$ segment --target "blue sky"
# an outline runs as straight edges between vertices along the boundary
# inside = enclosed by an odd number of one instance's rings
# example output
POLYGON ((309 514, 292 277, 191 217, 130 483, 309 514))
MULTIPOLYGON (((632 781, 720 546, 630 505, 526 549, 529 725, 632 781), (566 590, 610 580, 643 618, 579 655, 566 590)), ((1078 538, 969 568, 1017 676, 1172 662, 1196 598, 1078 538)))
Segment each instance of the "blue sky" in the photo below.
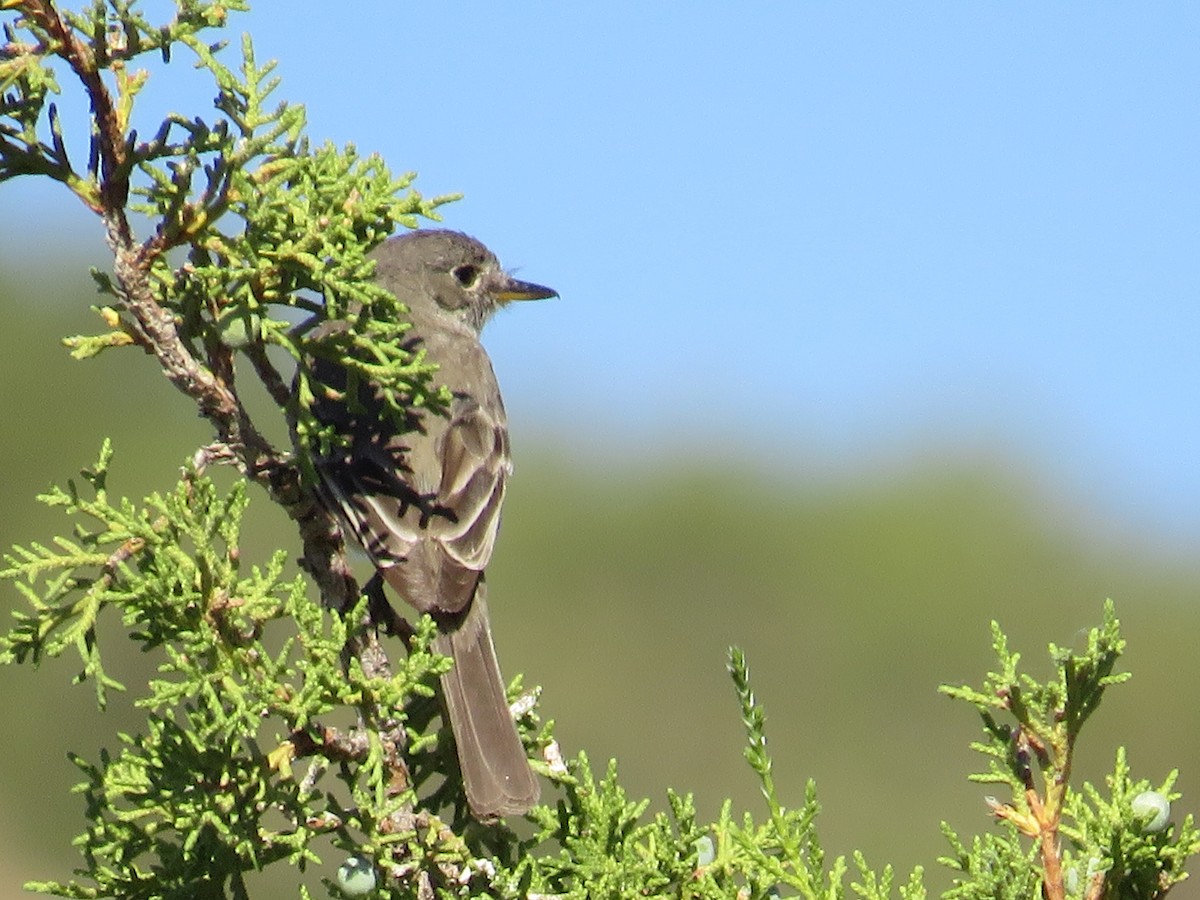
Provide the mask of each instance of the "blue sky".
MULTIPOLYGON (((464 191, 467 199, 445 210, 447 224, 480 236, 525 277, 558 287, 563 300, 509 311, 487 338, 508 397, 517 447, 547 432, 565 450, 604 457, 606 432, 642 448, 693 446, 698 456, 726 457, 751 447, 763 466, 798 479, 860 463, 878 464, 947 445, 1012 457, 1123 526, 1193 542, 1200 536, 1200 5, 1179 3, 705 3, 355 3, 346 15, 334 3, 262 1, 233 27, 253 32, 260 59, 278 59, 282 97, 307 104, 311 137, 380 152, 396 171, 416 169, 425 194, 464 191)), ((0 191, 0 235, 13 248, 38 233, 26 223, 90 226, 65 198, 29 183, 0 191)), ((170 108, 207 114, 212 90, 180 55, 146 93, 147 114, 170 108)))

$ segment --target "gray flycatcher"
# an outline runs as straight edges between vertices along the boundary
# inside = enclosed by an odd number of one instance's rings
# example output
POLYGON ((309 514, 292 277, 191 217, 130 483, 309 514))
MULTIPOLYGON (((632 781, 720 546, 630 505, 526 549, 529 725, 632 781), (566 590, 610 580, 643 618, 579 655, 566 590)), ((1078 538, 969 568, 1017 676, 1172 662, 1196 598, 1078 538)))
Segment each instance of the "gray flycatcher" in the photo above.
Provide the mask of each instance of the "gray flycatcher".
MULTIPOLYGON (((317 418, 351 439, 347 445, 315 461, 325 498, 370 557, 385 581, 409 604, 436 619, 440 631, 432 646, 455 661, 440 683, 456 744, 468 803, 474 817, 485 822, 528 811, 537 801, 540 791, 510 713, 490 629, 484 572, 493 550, 511 464, 506 414, 492 365, 480 341, 480 331, 493 313, 511 301, 557 297, 555 290, 510 278, 487 247, 464 234, 441 230, 414 231, 388 240, 373 252, 377 281, 407 307, 413 327, 405 336, 412 352, 423 351, 439 368, 434 377, 453 393, 447 417, 413 407, 406 430, 399 432, 383 412, 383 403, 369 384, 359 389, 360 410, 338 398, 319 395, 312 409, 317 418)), ((342 368, 320 359, 313 364, 315 377, 338 390, 347 384, 342 368)), ((346 326, 333 320, 321 325, 316 335, 346 326)))

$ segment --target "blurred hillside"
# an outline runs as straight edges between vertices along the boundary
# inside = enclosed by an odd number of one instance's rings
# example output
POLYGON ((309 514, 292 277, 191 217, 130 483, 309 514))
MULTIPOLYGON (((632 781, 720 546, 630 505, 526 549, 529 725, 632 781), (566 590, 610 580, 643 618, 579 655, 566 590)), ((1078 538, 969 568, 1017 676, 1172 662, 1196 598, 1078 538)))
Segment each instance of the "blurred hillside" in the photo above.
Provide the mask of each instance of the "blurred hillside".
MULTIPOLYGON (((936 694, 939 682, 980 681, 991 661, 988 622, 998 618, 1035 675, 1046 673, 1046 641, 1070 644, 1099 619, 1103 598, 1114 597, 1131 647, 1124 664, 1136 677, 1109 695, 1085 736, 1078 776, 1102 779, 1119 742, 1128 746, 1135 775, 1158 780, 1173 766, 1181 766, 1182 816, 1200 797, 1200 718, 1195 640, 1200 620, 1200 563, 1096 535, 1083 502, 1059 496, 1027 468, 984 456, 957 459, 934 451, 886 472, 866 472, 821 484, 779 481, 764 460, 694 458, 666 452, 632 463, 599 465, 553 453, 553 436, 517 434, 519 459, 497 555, 488 578, 504 670, 544 686, 542 714, 554 718, 566 754, 586 750, 597 769, 616 755, 628 790, 663 806, 666 787, 695 792, 703 816, 715 816, 723 797, 761 814, 755 782, 741 758, 741 725, 723 661, 730 642, 745 647, 768 724, 781 793, 799 802, 806 778, 815 777, 824 808, 821 830, 830 853, 862 848, 873 863, 926 864, 931 887, 948 882, 932 860, 943 850, 938 821, 972 832, 989 827, 981 790, 964 779, 979 763, 966 747, 979 730, 973 714, 936 694)), ((0 440, 0 546, 46 539, 65 526, 32 497, 93 461, 103 436, 113 437, 118 454, 109 489, 136 497, 172 485, 179 465, 208 433, 142 354, 132 351, 74 363, 57 342, 62 335, 97 330, 83 265, 61 265, 51 284, 0 271, 0 374, 5 408, 0 440)), ((64 877, 76 862, 68 839, 80 829, 82 801, 66 792, 76 779, 68 749, 93 759, 136 719, 122 699, 109 720, 95 714, 90 689, 70 686, 70 663, 0 671, 0 704, 11 730, 0 788, 0 896, 14 896, 25 877, 64 877)), ((258 494, 255 527, 242 556, 251 563, 277 546, 294 546, 294 533, 258 494)), ((131 658, 116 666, 135 689, 153 663, 131 658)), ((4 587, 0 608, 17 602, 16 591, 4 587)), ((1190 883, 1174 896, 1200 896, 1190 883)))

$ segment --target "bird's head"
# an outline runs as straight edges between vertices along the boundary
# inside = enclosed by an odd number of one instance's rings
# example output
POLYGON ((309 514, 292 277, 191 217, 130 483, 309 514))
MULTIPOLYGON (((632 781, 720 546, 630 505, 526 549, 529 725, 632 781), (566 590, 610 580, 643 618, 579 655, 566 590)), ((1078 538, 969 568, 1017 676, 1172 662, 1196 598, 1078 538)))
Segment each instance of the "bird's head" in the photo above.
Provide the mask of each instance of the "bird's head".
POLYGON ((462 233, 446 230, 422 230, 409 232, 390 239, 371 252, 376 263, 376 280, 408 307, 414 317, 450 317, 462 321, 478 333, 495 311, 513 301, 543 299, 557 296, 557 292, 547 287, 518 280, 505 271, 494 254, 478 241, 462 233))

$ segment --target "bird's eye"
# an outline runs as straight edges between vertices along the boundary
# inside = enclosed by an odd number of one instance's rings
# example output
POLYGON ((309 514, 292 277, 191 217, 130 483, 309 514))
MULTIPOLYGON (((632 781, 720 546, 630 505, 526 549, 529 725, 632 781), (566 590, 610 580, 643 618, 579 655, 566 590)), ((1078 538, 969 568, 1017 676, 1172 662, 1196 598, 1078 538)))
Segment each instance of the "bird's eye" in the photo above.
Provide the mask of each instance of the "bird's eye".
POLYGON ((454 268, 451 273, 462 287, 466 288, 470 288, 474 286, 478 280, 479 276, 479 270, 475 265, 465 264, 454 268))

